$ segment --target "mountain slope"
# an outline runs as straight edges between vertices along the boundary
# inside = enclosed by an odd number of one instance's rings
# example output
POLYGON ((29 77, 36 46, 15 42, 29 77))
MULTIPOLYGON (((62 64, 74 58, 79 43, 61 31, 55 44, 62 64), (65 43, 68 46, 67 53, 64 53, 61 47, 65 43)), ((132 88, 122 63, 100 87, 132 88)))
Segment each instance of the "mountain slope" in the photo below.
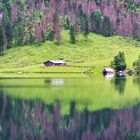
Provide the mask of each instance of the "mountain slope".
POLYGON ((109 66, 110 63, 113 58, 118 52, 119 51, 124 51, 126 56, 127 65, 130 67, 132 64, 137 58, 140 53, 140 42, 131 39, 118 36, 109 37, 105 37, 91 33, 87 39, 86 39, 81 35, 78 36, 76 44, 70 44, 69 41, 69 36, 68 31, 63 31, 62 45, 57 45, 53 42, 47 41, 43 43, 35 45, 21 47, 17 47, 7 50, 4 55, 0 57, 0 66, 1 72, 9 71, 38 72, 83 72, 90 68, 91 67, 102 68, 105 66, 109 66), (43 68, 42 65, 44 61, 52 59, 58 59, 60 58, 64 58, 64 59, 70 67, 57 67, 43 68))

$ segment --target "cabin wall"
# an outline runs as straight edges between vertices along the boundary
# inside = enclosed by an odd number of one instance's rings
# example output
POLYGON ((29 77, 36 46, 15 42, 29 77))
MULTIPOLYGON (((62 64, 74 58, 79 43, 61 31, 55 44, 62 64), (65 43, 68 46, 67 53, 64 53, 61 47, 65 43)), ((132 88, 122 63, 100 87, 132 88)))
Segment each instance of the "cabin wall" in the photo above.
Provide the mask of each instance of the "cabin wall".
POLYGON ((63 66, 65 64, 59 63, 55 63, 49 62, 45 62, 44 65, 47 66, 63 66))

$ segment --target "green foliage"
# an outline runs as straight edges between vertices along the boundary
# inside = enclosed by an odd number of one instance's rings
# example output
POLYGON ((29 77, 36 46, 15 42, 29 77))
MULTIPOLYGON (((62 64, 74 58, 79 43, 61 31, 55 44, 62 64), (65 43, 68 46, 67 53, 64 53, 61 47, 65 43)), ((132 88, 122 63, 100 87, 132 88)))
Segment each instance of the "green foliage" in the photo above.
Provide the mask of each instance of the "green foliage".
POLYGON ((20 22, 16 24, 13 30, 14 46, 23 45, 23 33, 24 29, 22 23, 20 22))
POLYGON ((96 11, 92 13, 90 19, 92 26, 92 30, 95 32, 99 34, 100 32, 101 34, 101 27, 103 19, 103 16, 101 12, 100 11, 96 11))
POLYGON ((140 6, 137 2, 136 4, 133 0, 125 0, 125 2, 128 6, 129 9, 128 9, 130 13, 134 14, 138 14, 140 11, 139 6, 140 6))
POLYGON ((111 63, 111 67, 115 69, 117 71, 124 71, 125 70, 127 65, 126 64, 125 56, 124 52, 119 52, 117 56, 115 56, 113 61, 111 63))
POLYGON ((1 24, 0 26, 0 55, 4 54, 3 53, 4 47, 4 37, 3 28, 1 24))
POLYGON ((81 30, 84 36, 87 37, 89 33, 88 24, 88 18, 86 14, 84 13, 82 12, 84 11, 80 11, 79 20, 80 25, 81 23, 81 30))
POLYGON ((70 33, 69 31, 70 37, 70 43, 75 44, 76 42, 76 37, 74 29, 74 26, 72 24, 70 27, 70 33))
POLYGON ((88 37, 89 33, 88 24, 88 19, 86 15, 84 13, 83 19, 83 23, 84 21, 83 26, 83 35, 86 37, 88 37))
POLYGON ((54 40, 54 36, 55 32, 53 30, 49 32, 47 36, 47 40, 52 41, 54 40))
POLYGON ((106 36, 107 37, 111 36, 113 34, 112 27, 111 23, 109 18, 105 16, 103 20, 102 27, 102 35, 106 36))
POLYGON ((64 26, 66 30, 69 30, 70 28, 70 21, 68 17, 66 17, 64 26))
POLYGON ((138 60, 136 60, 133 64, 134 69, 136 73, 140 73, 140 54, 138 60))
POLYGON ((13 40, 12 32, 12 28, 10 22, 11 21, 7 21, 7 24, 5 26, 5 35, 7 43, 6 49, 7 47, 8 49, 12 47, 12 38, 13 40))

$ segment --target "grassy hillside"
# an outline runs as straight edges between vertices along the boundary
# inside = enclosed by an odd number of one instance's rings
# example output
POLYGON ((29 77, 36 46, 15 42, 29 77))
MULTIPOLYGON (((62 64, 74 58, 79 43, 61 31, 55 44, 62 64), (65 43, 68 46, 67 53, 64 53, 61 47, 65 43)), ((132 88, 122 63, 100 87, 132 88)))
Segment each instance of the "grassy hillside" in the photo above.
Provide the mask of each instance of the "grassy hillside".
POLYGON ((127 64, 129 66, 133 65, 132 64, 137 58, 140 53, 140 42, 131 39, 118 36, 108 37, 108 38, 98 35, 94 34, 90 34, 87 40, 81 35, 79 35, 77 39, 77 43, 73 45, 69 43, 69 35, 68 31, 64 31, 62 34, 63 38, 62 39, 62 44, 60 45, 56 45, 55 42, 46 41, 46 42, 35 45, 20 47, 13 48, 6 51, 4 56, 0 56, 0 72, 20 72, 18 71, 25 72, 75 72, 73 73, 83 72, 89 70, 90 68, 89 66, 98 68, 99 69, 103 68, 105 66, 109 66, 110 62, 113 58, 118 52, 119 51, 124 51, 126 56, 127 64), (54 59, 58 59, 63 57, 64 59, 70 67, 52 67, 46 68, 42 67, 42 63, 47 60, 54 59))

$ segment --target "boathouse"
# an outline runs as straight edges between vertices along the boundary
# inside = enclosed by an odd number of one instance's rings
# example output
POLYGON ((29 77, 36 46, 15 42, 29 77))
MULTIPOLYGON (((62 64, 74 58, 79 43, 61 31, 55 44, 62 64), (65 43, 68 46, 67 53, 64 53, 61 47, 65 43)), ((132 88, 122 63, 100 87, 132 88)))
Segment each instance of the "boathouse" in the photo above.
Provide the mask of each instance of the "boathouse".
POLYGON ((110 74, 114 74, 114 70, 111 68, 105 68, 103 71, 104 76, 105 75, 110 74))

